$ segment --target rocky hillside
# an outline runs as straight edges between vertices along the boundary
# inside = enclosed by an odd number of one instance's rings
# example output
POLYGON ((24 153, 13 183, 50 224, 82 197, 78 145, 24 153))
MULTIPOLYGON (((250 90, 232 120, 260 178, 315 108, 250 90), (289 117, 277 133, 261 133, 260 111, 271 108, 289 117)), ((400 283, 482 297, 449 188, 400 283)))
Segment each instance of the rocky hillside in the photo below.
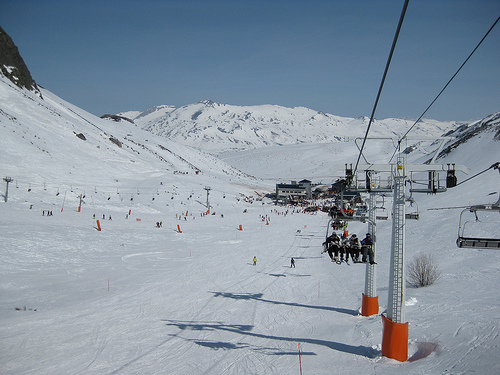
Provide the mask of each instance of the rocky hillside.
POLYGON ((456 148, 474 138, 483 136, 494 141, 500 141, 500 112, 497 112, 486 117, 476 122, 467 125, 463 125, 454 130, 447 133, 446 136, 454 137, 455 139, 449 142, 443 150, 439 153, 438 158, 441 158, 447 155, 456 148))
POLYGON ((25 88, 36 93, 41 97, 41 93, 36 83, 33 79, 29 70, 19 52, 17 47, 9 35, 0 27, 0 70, 7 78, 19 87, 25 88))

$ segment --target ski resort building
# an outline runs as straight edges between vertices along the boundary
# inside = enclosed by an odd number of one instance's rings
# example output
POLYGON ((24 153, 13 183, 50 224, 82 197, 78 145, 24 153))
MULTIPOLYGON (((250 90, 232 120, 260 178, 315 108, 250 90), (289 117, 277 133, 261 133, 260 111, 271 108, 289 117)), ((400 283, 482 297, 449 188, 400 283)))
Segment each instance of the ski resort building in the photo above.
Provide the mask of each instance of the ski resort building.
POLYGON ((287 202, 304 198, 308 199, 312 198, 312 185, 311 181, 307 180, 302 180, 298 182, 292 180, 290 184, 276 184, 276 201, 287 201, 287 202))

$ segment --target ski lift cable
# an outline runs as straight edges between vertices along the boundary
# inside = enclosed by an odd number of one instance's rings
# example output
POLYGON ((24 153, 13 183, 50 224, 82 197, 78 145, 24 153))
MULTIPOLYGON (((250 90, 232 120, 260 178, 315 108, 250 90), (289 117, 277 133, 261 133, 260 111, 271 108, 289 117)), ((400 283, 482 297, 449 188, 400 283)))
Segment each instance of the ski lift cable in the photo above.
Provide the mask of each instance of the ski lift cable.
POLYGON ((492 165, 484 170, 468 178, 463 181, 462 181, 455 186, 458 186, 476 177, 489 170, 493 168, 498 169, 500 173, 500 162, 497 162, 492 165))
POLYGON ((466 205, 468 206, 463 206, 445 207, 429 208, 427 209, 428 211, 435 210, 442 210, 459 209, 470 208, 470 205, 466 205))
POLYGON ((449 80, 443 88, 420 116, 406 132, 400 139, 389 162, 390 163, 394 157, 397 151, 400 150, 400 145, 403 139, 405 139, 408 134, 416 125, 423 117, 431 107, 437 100, 457 75, 479 47, 488 35, 496 25, 500 19, 500 16, 496 20, 477 45, 458 69, 455 73, 449 80))
POLYGON ((370 119, 358 157, 356 163, 353 173, 356 174, 357 169, 368 135, 370 128, 374 118, 375 113, 381 93, 387 74, 392 58, 395 48, 398 37, 401 29, 405 14, 408 6, 409 0, 405 0, 405 1, 396 31, 391 48, 382 79, 372 111, 370 119))

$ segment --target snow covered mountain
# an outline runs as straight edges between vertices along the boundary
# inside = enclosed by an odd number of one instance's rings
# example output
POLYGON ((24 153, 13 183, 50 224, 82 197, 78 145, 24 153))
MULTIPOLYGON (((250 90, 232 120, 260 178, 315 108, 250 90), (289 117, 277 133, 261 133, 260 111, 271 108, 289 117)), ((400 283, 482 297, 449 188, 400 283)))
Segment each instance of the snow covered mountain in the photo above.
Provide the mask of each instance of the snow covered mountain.
MULTIPOLYGON (((272 105, 250 106, 236 106, 217 103, 208 100, 176 108, 165 106, 152 108, 144 112, 128 112, 119 114, 130 118, 141 127, 151 132, 187 145, 216 154, 228 151, 246 150, 271 146, 307 143, 328 143, 341 141, 363 136, 369 121, 368 117, 350 118, 331 115, 302 107, 290 108, 272 105)), ((374 120, 371 137, 400 137, 414 122, 410 120, 398 119, 374 120)), ((441 122, 427 119, 421 121, 413 131, 413 137, 436 137, 459 126, 458 122, 441 122)))
POLYGON ((20 183, 35 186, 56 185, 60 188, 74 186, 86 186, 88 191, 94 186, 112 186, 119 187, 121 180, 126 179, 139 181, 156 175, 160 178, 171 179, 180 173, 201 175, 220 176, 225 179, 252 181, 252 178, 210 155, 170 140, 153 135, 126 121, 117 122, 110 119, 102 119, 92 115, 66 102, 46 90, 41 89, 43 98, 28 90, 18 87, 0 73, 0 123, 2 134, 0 138, 0 157, 2 161, 1 173, 13 177, 20 183), (93 170, 92 176, 87 175, 84 171, 93 170))
POLYGON ((500 112, 497 112, 471 124, 461 126, 456 129, 449 132, 446 135, 457 139, 448 143, 445 149, 440 152, 439 157, 442 157, 451 153, 451 151, 475 137, 484 136, 490 137, 495 141, 500 141, 500 112))

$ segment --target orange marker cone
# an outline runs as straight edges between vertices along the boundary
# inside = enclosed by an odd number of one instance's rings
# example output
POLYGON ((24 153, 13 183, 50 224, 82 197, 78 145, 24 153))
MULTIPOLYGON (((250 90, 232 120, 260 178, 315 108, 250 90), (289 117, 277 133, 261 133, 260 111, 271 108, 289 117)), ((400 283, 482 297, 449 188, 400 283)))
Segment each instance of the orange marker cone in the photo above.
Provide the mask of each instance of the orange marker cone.
POLYGON ((180 230, 180 225, 179 224, 177 225, 178 233, 182 233, 181 228, 180 230))
POLYGON ((101 231, 101 228, 99 220, 97 220, 97 223, 98 231, 101 231))
POLYGON ((243 229, 242 230, 242 226, 240 223, 238 230, 242 231, 243 229))

